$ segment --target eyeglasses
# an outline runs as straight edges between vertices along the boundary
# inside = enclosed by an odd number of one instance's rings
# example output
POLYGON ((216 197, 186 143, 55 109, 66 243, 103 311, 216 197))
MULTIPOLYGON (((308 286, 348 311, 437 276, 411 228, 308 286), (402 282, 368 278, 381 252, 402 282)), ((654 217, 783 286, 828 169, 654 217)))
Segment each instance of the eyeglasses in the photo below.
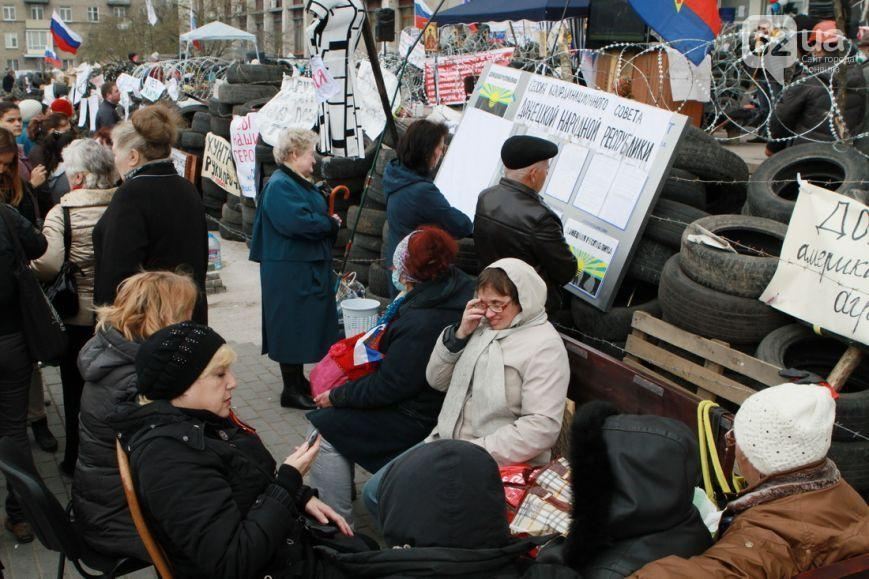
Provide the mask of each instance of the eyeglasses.
POLYGON ((496 303, 488 304, 484 302, 480 302, 480 304, 484 309, 491 310, 493 313, 498 314, 502 313, 507 306, 513 301, 509 300, 501 304, 496 303))

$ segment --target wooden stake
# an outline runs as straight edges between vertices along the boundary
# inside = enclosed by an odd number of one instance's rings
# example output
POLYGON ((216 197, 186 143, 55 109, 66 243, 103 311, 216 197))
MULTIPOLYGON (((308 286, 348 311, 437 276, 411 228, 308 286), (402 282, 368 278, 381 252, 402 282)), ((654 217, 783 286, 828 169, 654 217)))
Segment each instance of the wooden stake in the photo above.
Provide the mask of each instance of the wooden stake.
POLYGON ((850 376, 860 363, 863 357, 863 353, 860 348, 853 346, 849 346, 837 363, 831 372, 827 380, 834 390, 840 391, 850 376))
MULTIPOLYGON (((386 121, 385 131, 392 140, 391 146, 396 147, 398 142, 398 136, 393 114, 383 78, 377 51, 377 47, 366 10, 366 15, 363 21, 362 30, 363 38, 371 66, 379 96, 385 113, 386 121)), ((348 75, 355 72, 348 71, 348 75)))

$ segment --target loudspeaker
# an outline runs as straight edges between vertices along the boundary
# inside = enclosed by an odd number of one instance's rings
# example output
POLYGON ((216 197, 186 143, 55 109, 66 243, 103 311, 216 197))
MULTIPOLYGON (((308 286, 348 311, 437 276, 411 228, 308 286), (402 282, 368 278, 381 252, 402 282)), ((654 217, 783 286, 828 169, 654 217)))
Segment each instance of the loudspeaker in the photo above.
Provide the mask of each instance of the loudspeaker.
POLYGON ((609 44, 618 42, 643 43, 649 41, 649 29, 634 11, 627 0, 607 0, 607 2, 594 2, 590 4, 587 26, 587 48, 600 48, 609 44))
POLYGON ((378 42, 391 42, 395 40, 395 11, 390 8, 380 8, 375 11, 375 40, 378 42))

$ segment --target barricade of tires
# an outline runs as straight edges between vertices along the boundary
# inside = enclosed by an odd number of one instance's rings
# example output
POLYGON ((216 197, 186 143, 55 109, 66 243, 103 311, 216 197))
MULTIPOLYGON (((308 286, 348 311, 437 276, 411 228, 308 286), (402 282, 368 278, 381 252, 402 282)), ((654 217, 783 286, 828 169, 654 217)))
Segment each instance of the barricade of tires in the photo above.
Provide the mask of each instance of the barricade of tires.
MULTIPOLYGON (((866 497, 869 493, 869 439, 869 384, 869 360, 864 359, 844 385, 836 402, 836 422, 832 435, 833 441, 829 455, 836 463, 844 478, 866 497)), ((754 354, 757 358, 779 367, 809 371, 824 378, 829 374, 846 348, 844 344, 832 338, 817 335, 808 327, 795 323, 778 328, 763 338, 754 354)))

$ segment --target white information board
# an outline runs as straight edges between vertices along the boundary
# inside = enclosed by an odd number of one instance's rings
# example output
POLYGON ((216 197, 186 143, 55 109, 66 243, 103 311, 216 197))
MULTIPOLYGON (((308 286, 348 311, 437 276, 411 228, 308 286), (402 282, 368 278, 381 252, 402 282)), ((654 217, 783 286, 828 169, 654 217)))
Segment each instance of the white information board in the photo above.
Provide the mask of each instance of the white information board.
POLYGON ((594 89, 497 65, 489 65, 481 76, 434 182, 452 204, 473 219, 479 193, 496 183, 504 173, 499 154, 504 141, 512 135, 526 134, 548 139, 559 145, 559 155, 551 161, 549 175, 540 193, 543 200, 565 224, 565 238, 578 260, 579 267, 576 278, 567 287, 571 292, 604 311, 610 307, 632 253, 672 161, 671 156, 688 120, 685 116, 594 89))

